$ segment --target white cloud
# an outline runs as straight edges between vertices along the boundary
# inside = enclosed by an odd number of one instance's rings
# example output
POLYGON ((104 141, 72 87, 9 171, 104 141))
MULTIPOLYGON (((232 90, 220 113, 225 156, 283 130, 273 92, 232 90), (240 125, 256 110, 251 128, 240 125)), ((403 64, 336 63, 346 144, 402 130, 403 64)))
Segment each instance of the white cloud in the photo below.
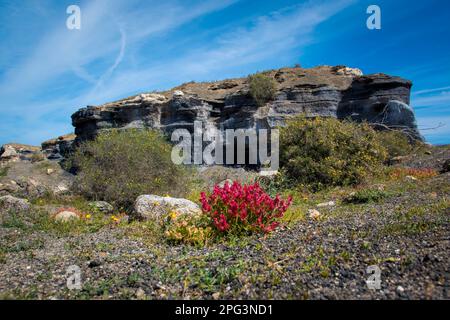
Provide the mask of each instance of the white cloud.
POLYGON ((443 91, 436 89, 433 91, 429 90, 423 92, 428 94, 424 95, 417 94, 412 96, 412 105, 415 107, 434 107, 445 106, 450 108, 450 91, 443 91), (428 93, 432 93, 431 95, 428 93))
POLYGON ((315 27, 343 9, 354 1, 337 1, 325 3, 315 1, 297 6, 265 16, 258 18, 250 27, 237 29, 218 35, 216 40, 190 51, 182 52, 178 59, 161 64, 148 66, 137 70, 126 70, 115 76, 104 89, 91 97, 95 103, 100 103, 112 98, 116 98, 121 94, 125 94, 138 90, 145 90, 151 86, 172 79, 176 79, 181 82, 196 79, 223 71, 229 70, 235 67, 243 66, 270 58, 276 58, 280 55, 287 54, 294 48, 298 49, 305 46, 312 41, 312 33, 315 27))
MULTIPOLYGON (((249 27, 232 29, 220 26, 221 33, 208 42, 189 50, 181 48, 175 59, 154 61, 139 54, 131 64, 127 52, 139 46, 153 36, 160 36, 198 17, 231 5, 236 0, 218 1, 204 1, 198 4, 176 1, 146 3, 144 9, 138 0, 102 1, 88 1, 82 7, 82 32, 72 32, 60 26, 45 36, 41 42, 27 59, 4 74, 0 82, 0 93, 6 103, 0 109, 0 116, 20 117, 22 132, 20 136, 24 141, 39 142, 37 135, 31 134, 40 126, 46 128, 39 135, 39 139, 48 134, 46 138, 63 133, 57 131, 67 126, 60 126, 56 118, 49 119, 47 115, 70 113, 85 105, 102 103, 126 96, 133 92, 146 90, 174 80, 181 82, 224 73, 231 69, 237 69, 269 59, 298 52, 313 40, 313 32, 318 25, 339 12, 354 1, 348 0, 323 2, 311 1, 299 6, 290 7, 256 19, 249 27), (90 87, 74 95, 62 84, 62 93, 42 103, 36 100, 42 90, 56 90, 52 86, 58 78, 71 73, 90 87), (90 65, 98 61, 109 61, 109 65, 101 72, 91 70, 90 65)), ((71 123, 67 115, 66 123, 71 123)), ((182 43, 189 43, 188 38, 182 43)), ((167 45, 161 41, 161 46, 167 45)))
MULTIPOLYGON (((80 30, 68 30, 65 25, 58 23, 51 32, 44 33, 41 29, 42 40, 27 59, 9 69, 0 81, 0 91, 2 95, 28 92, 30 88, 34 90, 45 85, 49 81, 65 73, 77 70, 78 75, 83 75, 83 66, 112 54, 123 51, 123 39, 126 38, 130 44, 151 36, 162 33, 185 23, 197 17, 223 8, 231 4, 236 0, 214 1, 207 1, 193 5, 185 5, 180 1, 171 1, 161 4, 155 1, 140 3, 136 0, 122 0, 114 1, 98 0, 96 1, 88 1, 81 5, 82 22, 80 30)), ((105 76, 112 73, 110 68, 115 69, 122 59, 118 60, 105 72, 105 76)))

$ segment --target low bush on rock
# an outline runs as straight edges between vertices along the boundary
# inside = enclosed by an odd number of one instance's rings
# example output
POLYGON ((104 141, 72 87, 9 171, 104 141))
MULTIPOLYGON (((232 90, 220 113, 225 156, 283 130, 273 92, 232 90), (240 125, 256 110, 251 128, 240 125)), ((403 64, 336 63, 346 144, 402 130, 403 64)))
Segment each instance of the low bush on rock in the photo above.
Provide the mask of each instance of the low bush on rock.
POLYGON ((100 133, 95 140, 84 142, 72 155, 70 163, 77 169, 78 173, 75 184, 76 191, 91 199, 107 201, 120 208, 130 209, 137 196, 144 194, 162 194, 169 193, 179 195, 188 189, 188 176, 185 168, 174 164, 171 160, 171 146, 162 135, 154 131, 131 129, 129 130, 113 130, 100 133))
POLYGON ((249 90, 250 94, 255 101, 258 106, 261 106, 275 98, 276 90, 276 81, 267 75, 260 73, 248 76, 249 90))
POLYGON ((338 186, 353 185, 361 183, 369 176, 379 172, 388 155, 378 138, 377 132, 366 123, 360 124, 329 118, 318 118, 310 119, 303 117, 297 117, 288 122, 287 126, 280 129, 280 164, 283 172, 293 183, 303 184, 314 190, 319 190, 329 186, 338 186))
POLYGON ((216 186, 211 194, 201 193, 202 211, 209 217, 214 229, 220 233, 232 233, 237 234, 251 232, 259 232, 268 233, 274 230, 279 224, 282 217, 292 202, 292 196, 286 200, 282 200, 278 194, 275 198, 270 197, 257 183, 250 185, 242 185, 235 181, 231 186, 227 181, 223 187, 216 186))

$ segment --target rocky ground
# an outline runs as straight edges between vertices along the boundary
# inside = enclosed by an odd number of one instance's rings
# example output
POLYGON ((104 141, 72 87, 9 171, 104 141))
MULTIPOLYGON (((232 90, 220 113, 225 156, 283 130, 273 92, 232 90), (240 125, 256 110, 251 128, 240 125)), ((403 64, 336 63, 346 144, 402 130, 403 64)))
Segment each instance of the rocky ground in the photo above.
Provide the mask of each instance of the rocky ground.
MULTIPOLYGON (((193 299, 450 299, 450 172, 434 175, 419 177, 405 175, 369 186, 361 186, 357 189, 339 188, 316 194, 296 193, 294 205, 286 216, 284 225, 268 236, 235 237, 215 241, 203 247, 169 243, 155 225, 147 222, 118 222, 107 215, 95 213, 90 221, 55 225, 43 212, 43 207, 50 205, 39 200, 32 201, 32 210, 21 213, 2 212, 0 231, 0 297, 18 299, 168 299, 176 298, 193 299), (348 203, 344 201, 351 193, 365 188, 376 188, 384 191, 382 198, 366 203, 348 203), (80 266, 82 289, 67 289, 67 268, 73 265, 80 266), (371 291, 366 284, 368 266, 378 266, 381 271, 381 289, 371 291), (315 209, 321 213, 313 217, 308 214, 308 209, 315 209), (334 205, 317 206, 318 203, 333 201, 334 205)), ((441 168, 445 160, 450 158, 450 147, 434 148, 431 153, 403 159, 401 166, 441 168)))

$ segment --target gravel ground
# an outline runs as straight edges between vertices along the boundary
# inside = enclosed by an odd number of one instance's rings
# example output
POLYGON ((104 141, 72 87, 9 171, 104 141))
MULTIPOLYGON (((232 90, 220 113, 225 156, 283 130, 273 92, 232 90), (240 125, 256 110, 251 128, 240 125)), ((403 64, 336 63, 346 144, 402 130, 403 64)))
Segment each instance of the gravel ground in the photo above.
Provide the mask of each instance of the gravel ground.
POLYGON ((39 231, 9 225, 0 227, 0 297, 18 299, 284 299, 450 299, 450 201, 450 172, 426 180, 408 181, 396 186, 394 194, 377 203, 355 205, 338 202, 336 206, 319 208, 322 216, 318 219, 303 218, 293 223, 284 225, 269 236, 238 238, 211 244, 203 248, 170 244, 144 224, 135 223, 127 226, 106 226, 95 232, 67 234, 39 231), (81 268, 82 289, 68 290, 66 270, 72 264, 81 268), (365 269, 373 264, 381 269, 381 289, 371 291, 365 283, 369 276, 365 269))

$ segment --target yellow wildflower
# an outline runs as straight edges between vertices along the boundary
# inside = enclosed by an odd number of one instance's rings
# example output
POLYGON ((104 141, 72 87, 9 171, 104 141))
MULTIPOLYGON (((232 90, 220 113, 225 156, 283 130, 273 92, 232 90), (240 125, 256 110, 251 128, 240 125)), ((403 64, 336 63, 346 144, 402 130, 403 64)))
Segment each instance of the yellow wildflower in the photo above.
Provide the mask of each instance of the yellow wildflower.
POLYGON ((174 211, 171 211, 169 215, 172 220, 176 219, 177 215, 178 214, 174 211))

